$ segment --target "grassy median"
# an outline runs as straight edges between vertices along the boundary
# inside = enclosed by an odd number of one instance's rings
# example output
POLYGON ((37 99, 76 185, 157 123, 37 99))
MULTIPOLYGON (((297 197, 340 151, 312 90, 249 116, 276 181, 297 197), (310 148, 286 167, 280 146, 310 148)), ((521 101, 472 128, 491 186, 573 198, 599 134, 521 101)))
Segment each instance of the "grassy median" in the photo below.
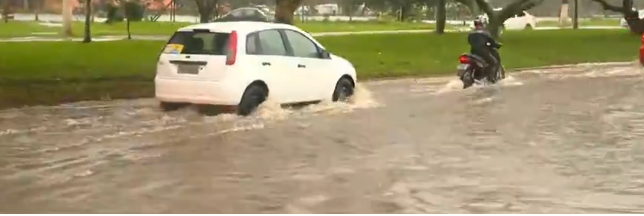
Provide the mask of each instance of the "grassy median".
MULTIPOLYGON (((119 41, 115 42, 99 42, 86 44, 70 42, 0 43, 0 50, 7 54, 0 55, 0 107, 37 104, 52 104, 80 100, 108 98, 127 98, 145 96, 151 96, 153 87, 151 83, 154 73, 156 58, 163 45, 161 41, 119 41)), ((469 49, 466 40, 466 35, 461 33, 448 34, 441 36, 427 34, 389 34, 322 37, 318 39, 333 53, 345 57, 355 64, 361 79, 409 76, 433 76, 453 73, 459 55, 469 49)), ((620 30, 562 30, 560 31, 531 31, 507 32, 503 37, 504 46, 501 50, 504 65, 508 68, 512 68, 588 62, 629 61, 636 59, 640 42, 639 38, 620 30)))
MULTIPOLYGON (((297 26, 309 32, 344 32, 367 31, 401 30, 424 29, 435 29, 435 24, 417 23, 383 22, 373 21, 356 22, 338 21, 331 21, 327 22, 319 21, 309 21, 301 23, 296 23, 297 26)), ((7 23, 0 23, 0 38, 38 36, 58 37, 63 28, 58 26, 48 26, 42 25, 37 22, 25 21, 14 21, 7 23)), ((131 22, 131 34, 136 35, 165 35, 169 36, 179 28, 197 23, 175 22, 149 22, 144 21, 140 22, 131 22)), ((97 22, 92 24, 92 36, 104 36, 127 35, 125 22, 110 24, 101 23, 97 22)), ((84 22, 73 22, 72 29, 75 37, 82 37, 84 30, 84 22)))

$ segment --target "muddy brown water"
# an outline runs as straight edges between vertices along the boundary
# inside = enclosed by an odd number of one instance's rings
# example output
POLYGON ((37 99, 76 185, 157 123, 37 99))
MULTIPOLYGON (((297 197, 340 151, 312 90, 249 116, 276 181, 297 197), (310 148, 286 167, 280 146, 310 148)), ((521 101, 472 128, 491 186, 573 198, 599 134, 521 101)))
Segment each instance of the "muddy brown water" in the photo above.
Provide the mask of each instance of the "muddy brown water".
POLYGON ((0 111, 0 212, 5 213, 625 213, 644 213, 644 80, 641 69, 634 66, 608 66, 591 64, 559 69, 529 71, 511 76, 500 85, 462 90, 454 79, 425 79, 385 81, 362 83, 352 104, 318 104, 295 110, 282 109, 268 103, 254 116, 243 118, 232 115, 204 117, 189 109, 168 113, 159 112, 153 99, 77 103, 51 107, 35 107, 0 111))

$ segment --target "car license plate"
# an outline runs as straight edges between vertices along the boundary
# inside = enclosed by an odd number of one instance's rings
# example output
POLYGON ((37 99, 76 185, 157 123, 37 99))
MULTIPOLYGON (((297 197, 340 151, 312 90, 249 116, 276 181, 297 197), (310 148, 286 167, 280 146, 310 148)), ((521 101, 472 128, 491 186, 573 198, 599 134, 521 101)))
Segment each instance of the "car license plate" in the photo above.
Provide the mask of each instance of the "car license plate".
POLYGON ((200 65, 186 64, 178 64, 178 71, 176 71, 180 74, 198 74, 201 66, 200 65))
POLYGON ((467 64, 461 64, 456 68, 459 70, 465 70, 470 66, 467 64))

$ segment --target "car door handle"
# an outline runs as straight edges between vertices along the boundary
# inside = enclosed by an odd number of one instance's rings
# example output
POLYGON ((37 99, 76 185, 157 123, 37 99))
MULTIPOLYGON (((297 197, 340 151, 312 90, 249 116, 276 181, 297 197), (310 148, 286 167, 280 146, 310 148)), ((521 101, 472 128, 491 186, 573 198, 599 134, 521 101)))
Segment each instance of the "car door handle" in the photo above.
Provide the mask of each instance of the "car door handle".
POLYGON ((306 65, 300 64, 296 65, 299 67, 297 68, 306 68, 306 65))
POLYGON ((271 63, 269 62, 262 62, 262 65, 265 66, 271 66, 271 63))

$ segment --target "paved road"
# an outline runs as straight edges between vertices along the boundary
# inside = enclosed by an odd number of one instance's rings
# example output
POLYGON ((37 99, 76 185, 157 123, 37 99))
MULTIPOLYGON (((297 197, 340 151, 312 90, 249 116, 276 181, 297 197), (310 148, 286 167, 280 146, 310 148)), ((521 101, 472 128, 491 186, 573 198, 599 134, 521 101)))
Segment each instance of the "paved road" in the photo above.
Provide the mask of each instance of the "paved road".
POLYGON ((450 78, 382 81, 362 83, 353 104, 316 104, 297 110, 280 109, 269 103, 254 116, 245 118, 229 115, 202 117, 189 109, 165 114, 155 108, 155 101, 150 99, 103 102, 87 102, 51 107, 38 107, 0 111, 0 213, 329 213, 642 213, 644 209, 644 92, 642 70, 635 66, 611 66, 591 64, 550 70, 533 70, 513 75, 497 86, 461 90, 458 82, 450 78))

